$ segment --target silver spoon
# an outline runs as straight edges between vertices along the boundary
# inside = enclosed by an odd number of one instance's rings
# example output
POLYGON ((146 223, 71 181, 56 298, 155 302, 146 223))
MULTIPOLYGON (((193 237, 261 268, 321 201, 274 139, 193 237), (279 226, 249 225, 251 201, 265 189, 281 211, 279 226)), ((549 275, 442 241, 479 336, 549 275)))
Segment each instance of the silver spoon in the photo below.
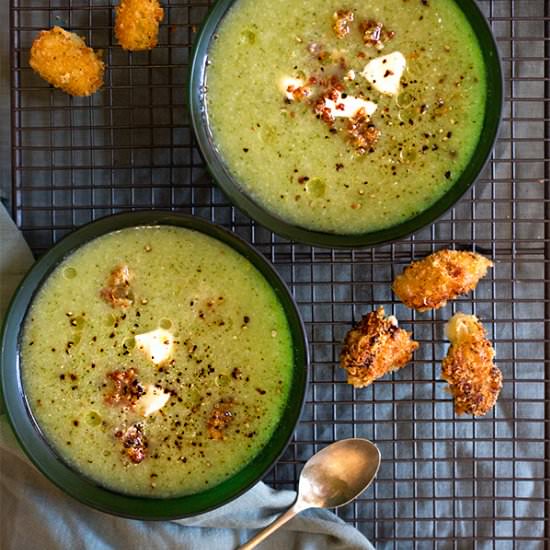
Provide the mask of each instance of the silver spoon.
POLYGON ((381 458, 378 448, 368 440, 354 438, 338 441, 324 448, 309 459, 301 472, 297 499, 289 509, 240 548, 240 550, 251 550, 300 512, 309 508, 335 508, 347 504, 361 494, 371 483, 378 471, 381 458))

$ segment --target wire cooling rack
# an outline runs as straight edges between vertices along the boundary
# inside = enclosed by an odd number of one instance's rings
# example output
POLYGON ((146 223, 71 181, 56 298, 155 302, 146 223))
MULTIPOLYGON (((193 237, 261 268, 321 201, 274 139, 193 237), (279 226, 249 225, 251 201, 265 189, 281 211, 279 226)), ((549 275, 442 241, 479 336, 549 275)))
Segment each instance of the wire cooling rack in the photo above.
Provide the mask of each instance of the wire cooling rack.
POLYGON ((550 3, 546 0, 478 0, 496 35, 503 62, 506 103, 500 136, 491 161, 472 191, 437 224, 395 244, 368 250, 348 251, 320 249, 293 244, 272 234, 234 209, 208 176, 190 128, 185 89, 190 49, 196 30, 207 13, 209 1, 164 0, 166 14, 158 47, 150 53, 126 54, 114 43, 112 2, 105 0, 11 0, 12 131, 13 217, 38 255, 77 225, 121 210, 158 208, 189 212, 224 225, 256 245, 273 263, 291 287, 306 322, 312 346, 312 380, 304 415, 288 451, 266 479, 276 487, 294 487, 303 462, 317 449, 334 440, 356 435, 375 440, 384 458, 377 480, 361 499, 339 511, 340 516, 353 523, 381 548, 541 548, 550 546, 550 324, 550 224, 550 3), (497 361, 504 374, 504 386, 497 408, 484 418, 456 417, 439 375, 440 361, 445 352, 444 323, 455 310, 474 312, 484 320, 497 349, 497 361), (397 303, 388 286, 401 267, 433 250, 448 246, 473 248, 494 258, 497 265, 474 293, 433 314, 415 314, 397 303), (341 340, 355 318, 381 304, 396 315, 422 345, 412 365, 360 391, 348 386, 337 363, 341 340), (90 98, 75 99, 52 89, 31 72, 28 65, 29 48, 38 30, 59 24, 86 37, 88 43, 104 51, 107 68, 105 89, 90 98))

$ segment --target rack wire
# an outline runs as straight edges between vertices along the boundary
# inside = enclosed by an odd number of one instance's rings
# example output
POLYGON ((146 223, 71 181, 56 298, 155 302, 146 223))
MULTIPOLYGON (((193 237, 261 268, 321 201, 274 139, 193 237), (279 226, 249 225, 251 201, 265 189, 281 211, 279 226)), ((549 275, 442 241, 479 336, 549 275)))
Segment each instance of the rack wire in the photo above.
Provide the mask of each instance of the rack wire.
POLYGON ((166 14, 158 47, 150 53, 128 54, 114 44, 112 2, 107 0, 11 0, 11 28, 13 216, 36 254, 41 254, 76 226, 113 212, 155 208, 188 212, 227 226, 257 246, 273 263, 291 287, 306 322, 312 348, 312 380, 303 417, 288 451, 266 479, 277 488, 294 488, 303 462, 316 450, 333 440, 350 436, 367 437, 378 444, 384 459, 376 482, 361 499, 339 511, 340 516, 353 523, 381 548, 544 548, 550 545, 550 240, 550 4, 545 0, 478 0, 495 33, 503 61, 506 103, 501 131, 491 161, 470 193, 439 222, 407 239, 374 249, 350 251, 319 249, 288 242, 256 224, 233 207, 211 181, 196 147, 186 105, 187 66, 194 35, 212 2, 201 0, 164 0, 166 14), (498 365, 504 373, 504 388, 495 411, 483 418, 456 417, 439 375, 439 363, 445 352, 444 322, 456 310, 476 313, 485 323, 496 346, 498 365), (497 265, 474 293, 433 314, 415 314, 396 302, 389 284, 404 265, 434 250, 449 246, 473 248, 492 257, 497 265), (349 386, 337 364, 341 340, 355 318, 379 305, 396 314, 422 344, 413 365, 358 391, 349 386), (28 66, 29 48, 37 32, 56 23, 80 34, 96 49, 103 49, 107 67, 105 88, 90 98, 71 98, 45 85, 28 66))

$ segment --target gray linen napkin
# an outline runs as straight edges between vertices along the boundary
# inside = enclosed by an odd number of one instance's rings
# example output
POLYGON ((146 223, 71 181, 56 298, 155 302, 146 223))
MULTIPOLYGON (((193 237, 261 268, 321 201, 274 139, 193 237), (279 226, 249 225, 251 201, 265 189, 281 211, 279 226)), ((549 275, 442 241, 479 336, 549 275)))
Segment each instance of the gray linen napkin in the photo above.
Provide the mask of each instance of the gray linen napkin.
MULTIPOLYGON (((5 415, 0 415, 0 546, 3 550, 64 549, 102 549, 123 548, 141 549, 168 548, 221 550, 234 548, 248 539, 256 530, 266 525, 293 502, 296 493, 290 491, 276 491, 260 483, 233 502, 214 511, 190 519, 170 522, 144 522, 113 517, 91 509, 66 496, 35 470, 19 448, 5 415)), ((302 513, 264 543, 261 549, 308 550, 339 549, 373 549, 372 545, 355 529, 326 510, 313 510, 302 513)), ((4 207, 0 205, 0 320, 2 319, 14 289, 33 261, 32 255, 22 236, 9 217, 4 207)))

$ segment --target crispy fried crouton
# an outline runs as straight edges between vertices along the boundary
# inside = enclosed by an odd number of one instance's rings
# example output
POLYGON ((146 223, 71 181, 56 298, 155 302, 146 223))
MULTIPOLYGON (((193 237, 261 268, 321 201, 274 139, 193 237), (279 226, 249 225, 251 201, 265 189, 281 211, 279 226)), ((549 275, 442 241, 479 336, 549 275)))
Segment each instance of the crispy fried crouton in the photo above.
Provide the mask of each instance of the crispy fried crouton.
POLYGON ((440 250, 419 261, 413 263, 406 267, 402 274, 396 277, 392 288, 399 299, 407 306, 422 312, 432 309, 437 309, 445 305, 447 301, 473 290, 481 278, 485 276, 489 267, 493 266, 492 262, 480 254, 464 251, 440 250))
POLYGON ((136 423, 128 428, 126 432, 118 431, 114 436, 122 440, 124 452, 132 463, 137 464, 142 462, 146 457, 148 445, 148 440, 144 432, 144 426, 140 423, 136 423))
POLYGON ((350 25, 354 19, 354 15, 353 11, 349 10, 339 10, 333 14, 334 23, 333 25, 333 29, 339 39, 343 38, 350 33, 350 25))
POLYGON ((112 387, 107 395, 105 399, 108 404, 118 404, 124 406, 135 406, 140 397, 145 393, 145 389, 138 379, 136 369, 132 368, 126 370, 118 370, 108 373, 107 377, 112 383, 112 387))
POLYGON ((418 348, 419 344, 411 339, 411 334, 404 330, 399 328, 395 317, 384 318, 384 308, 380 307, 375 311, 369 313, 347 333, 341 355, 341 365, 348 373, 348 383, 358 387, 366 386, 387 373, 405 366, 411 359, 413 352, 418 348))
POLYGON ((224 439, 224 433, 226 429, 233 420, 234 416, 232 411, 234 402, 230 401, 225 402, 222 400, 214 407, 208 420, 207 426, 209 438, 219 440, 224 439))
POLYGON ((364 44, 367 46, 374 46, 377 50, 381 50, 384 48, 384 44, 395 36, 395 32, 386 29, 383 23, 372 20, 365 20, 360 22, 359 29, 362 35, 364 44))
POLYGON ((447 355, 442 364, 442 378, 449 383, 449 390, 454 398, 455 410, 458 415, 465 413, 477 416, 486 414, 494 405, 502 387, 502 374, 493 361, 495 353, 490 341, 487 339, 485 331, 481 323, 475 316, 458 313, 452 317, 447 326, 447 332, 451 345, 447 355))
POLYGON ((32 44, 29 65, 47 82, 73 96, 87 96, 97 91, 103 85, 104 65, 97 53, 86 45, 82 38, 55 25, 52 29, 42 31, 32 44))
POLYGON ((133 303, 134 298, 133 293, 130 287, 131 275, 128 266, 123 265, 114 269, 111 273, 107 281, 107 286, 100 291, 100 297, 114 308, 125 308, 130 307, 133 303))
POLYGON ((133 51, 149 50, 154 48, 158 42, 159 24, 164 16, 164 11, 157 0, 122 0, 116 9, 115 35, 122 48, 126 50, 133 51))

